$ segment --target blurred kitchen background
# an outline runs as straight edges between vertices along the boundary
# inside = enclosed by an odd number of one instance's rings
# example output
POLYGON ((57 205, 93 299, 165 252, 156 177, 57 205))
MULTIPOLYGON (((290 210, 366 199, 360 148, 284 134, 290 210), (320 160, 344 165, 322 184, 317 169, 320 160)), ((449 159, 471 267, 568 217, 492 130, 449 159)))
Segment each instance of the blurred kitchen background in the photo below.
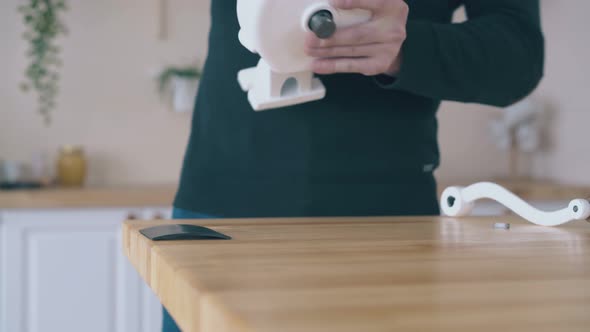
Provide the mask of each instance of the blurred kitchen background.
MULTIPOLYGON (((63 66, 60 70, 59 93, 56 109, 52 111, 52 124, 47 128, 39 115, 35 95, 20 91, 23 74, 30 59, 25 56, 29 46, 21 37, 25 29, 22 16, 16 12, 17 5, 27 1, 5 0, 0 3, 0 36, 3 43, 0 59, 2 74, 0 81, 0 159, 29 162, 42 152, 52 159, 61 145, 82 145, 89 160, 87 184, 105 186, 168 184, 176 182, 189 132, 190 113, 174 113, 170 102, 165 102, 158 92, 155 77, 168 65, 201 64, 206 55, 208 24, 208 1, 187 0, 113 1, 70 1, 70 9, 62 15, 70 33, 59 41, 63 66)), ((590 47, 582 41, 589 24, 582 18, 585 9, 590 8, 588 1, 572 0, 565 6, 546 0, 543 4, 543 18, 547 41, 547 62, 545 78, 534 96, 554 110, 546 139, 549 144, 533 154, 534 162, 529 165, 527 174, 536 178, 572 184, 590 184, 587 166, 590 162, 589 150, 582 136, 590 119, 587 100, 587 79, 590 47)), ((469 181, 508 176, 509 171, 509 154, 499 149, 489 134, 492 120, 500 118, 503 110, 483 106, 446 103, 440 113, 440 138, 443 160, 438 175, 441 181, 469 181)))
MULTIPOLYGON (((29 0, 1 0, 0 6, 0 182, 4 188, 0 193, 0 331, 159 331, 159 304, 121 254, 119 230, 123 219, 167 219, 189 133, 192 101, 198 85, 198 69, 206 57, 210 1, 192 0, 69 0, 67 11, 60 14, 68 30, 67 35, 59 38, 61 66, 56 108, 51 109, 49 125, 40 113, 36 95, 21 89, 25 71, 31 60, 27 53, 31 45, 23 37, 26 27, 18 8, 29 0), (61 174, 61 184, 75 187, 70 189, 14 190, 18 186, 31 187, 52 184, 56 174, 61 174), (163 93, 159 89, 158 77, 168 69, 169 75, 163 93)), ((522 103, 506 109, 446 102, 439 114, 442 166, 437 173, 441 186, 485 180, 500 181, 528 199, 548 208, 557 206, 577 195, 590 195, 590 148, 586 135, 590 123, 589 84, 590 45, 587 41, 589 0, 554 1, 543 0, 543 22, 547 43, 546 77, 533 95, 522 103)), ((504 213, 497 206, 490 205, 479 210, 481 214, 504 213)), ((463 20, 463 14, 458 12, 457 21, 463 20)))

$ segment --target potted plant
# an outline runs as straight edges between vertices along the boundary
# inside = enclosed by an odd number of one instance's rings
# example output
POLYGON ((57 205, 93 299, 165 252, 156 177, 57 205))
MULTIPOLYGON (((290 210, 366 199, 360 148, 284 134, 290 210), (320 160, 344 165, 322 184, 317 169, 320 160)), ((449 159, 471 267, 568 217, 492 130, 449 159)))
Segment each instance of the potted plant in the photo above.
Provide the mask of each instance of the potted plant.
POLYGON ((202 74, 201 69, 196 65, 189 65, 187 66, 171 66, 164 69, 158 77, 160 94, 164 97, 171 93, 172 97, 172 101, 175 112, 188 112, 192 111, 197 93, 200 79, 202 74))
POLYGON ((30 58, 30 62, 26 70, 26 82, 20 87, 25 91, 33 90, 38 94, 39 111, 48 126, 51 120, 50 113, 56 106, 55 100, 58 94, 58 84, 59 78, 58 69, 62 63, 59 57, 60 48, 55 43, 57 38, 67 32, 66 27, 61 18, 61 14, 67 10, 66 0, 27 0, 25 4, 19 6, 18 10, 23 17, 24 23, 27 28, 23 36, 29 44, 29 50, 27 54, 30 58))

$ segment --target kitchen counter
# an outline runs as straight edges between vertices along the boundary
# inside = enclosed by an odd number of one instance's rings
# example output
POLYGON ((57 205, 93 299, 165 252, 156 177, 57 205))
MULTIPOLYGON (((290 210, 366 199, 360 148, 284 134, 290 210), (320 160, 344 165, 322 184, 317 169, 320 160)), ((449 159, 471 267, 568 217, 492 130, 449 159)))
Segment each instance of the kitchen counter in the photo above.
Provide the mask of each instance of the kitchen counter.
POLYGON ((152 242, 139 233, 140 228, 166 223, 170 221, 139 222, 130 220, 123 225, 123 244, 125 253, 146 282, 154 290, 185 332, 364 331, 558 331, 586 331, 590 323, 587 309, 590 305, 590 223, 580 221, 554 228, 539 227, 514 217, 456 219, 435 217, 407 218, 340 218, 213 220, 193 221, 231 236, 233 240, 152 242), (494 229, 493 224, 498 221, 511 223, 511 230, 494 229))
POLYGON ((39 209, 62 208, 83 208, 106 207, 163 206, 171 206, 173 201, 176 190, 176 186, 155 186, 153 187, 109 188, 54 189, 0 191, 0 210, 5 209, 39 209))
MULTIPOLYGON (((173 201, 177 186, 168 186, 137 187, 125 188, 99 188, 65 189, 20 190, 12 191, 0 191, 0 209, 63 208, 98 207, 163 206, 170 206, 173 201)), ((590 188, 581 186, 568 186, 550 183, 538 182, 515 182, 499 181, 497 182, 527 200, 536 201, 568 201, 574 198, 590 198, 590 188)), ((440 193, 449 185, 468 185, 472 183, 448 183, 442 180, 439 187, 440 193)))

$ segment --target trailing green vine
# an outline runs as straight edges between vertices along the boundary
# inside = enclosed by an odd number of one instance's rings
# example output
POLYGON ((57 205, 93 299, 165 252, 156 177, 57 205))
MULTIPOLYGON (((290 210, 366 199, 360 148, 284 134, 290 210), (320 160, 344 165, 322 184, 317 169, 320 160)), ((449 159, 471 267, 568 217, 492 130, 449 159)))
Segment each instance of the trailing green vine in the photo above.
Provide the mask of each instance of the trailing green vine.
POLYGON ((56 100, 58 93, 58 87, 59 77, 58 70, 62 63, 59 57, 60 49, 56 44, 56 39, 67 32, 66 26, 61 19, 61 14, 67 10, 66 0, 28 0, 28 4, 20 5, 18 9, 22 16, 27 29, 23 36, 30 46, 27 55, 31 60, 26 70, 26 81, 22 86, 23 90, 27 91, 31 89, 35 90, 38 96, 39 110, 47 125, 51 120, 50 112, 56 107, 56 100))

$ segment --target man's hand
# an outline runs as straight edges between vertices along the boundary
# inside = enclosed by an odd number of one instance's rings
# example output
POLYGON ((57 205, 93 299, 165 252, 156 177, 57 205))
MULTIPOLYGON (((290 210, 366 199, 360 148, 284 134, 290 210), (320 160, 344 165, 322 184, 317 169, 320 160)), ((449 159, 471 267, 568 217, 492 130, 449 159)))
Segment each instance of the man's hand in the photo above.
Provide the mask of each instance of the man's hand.
POLYGON ((313 71, 319 74, 350 73, 358 73, 370 76, 382 74, 394 75, 399 71, 401 64, 401 47, 406 38, 406 26, 409 10, 407 4, 402 0, 330 0, 332 6, 343 10, 352 9, 366 9, 373 13, 372 18, 369 22, 347 28, 339 29, 331 38, 323 40, 318 38, 311 32, 306 41, 306 53, 310 56, 317 58, 313 64, 313 71))

